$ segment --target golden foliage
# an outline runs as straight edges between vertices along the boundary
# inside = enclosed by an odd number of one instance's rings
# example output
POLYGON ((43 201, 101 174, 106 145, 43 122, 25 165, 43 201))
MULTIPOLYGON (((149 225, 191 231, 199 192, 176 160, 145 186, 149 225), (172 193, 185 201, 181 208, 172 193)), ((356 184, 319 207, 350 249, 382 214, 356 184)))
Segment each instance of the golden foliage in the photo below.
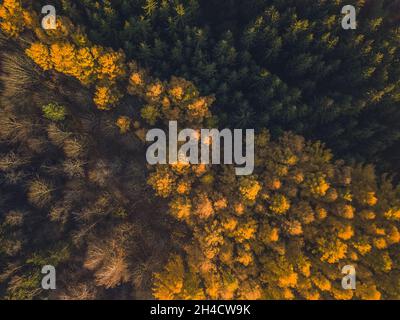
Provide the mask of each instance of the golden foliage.
POLYGON ((344 258, 347 251, 348 246, 343 242, 342 243, 339 239, 333 240, 335 241, 330 241, 326 239, 321 238, 316 241, 320 245, 319 250, 321 251, 322 255, 320 259, 322 260, 320 261, 325 261, 331 264, 335 263, 344 258))
POLYGON ((76 41, 72 40, 68 32, 62 33, 55 34, 52 43, 49 45, 39 42, 34 42, 30 47, 26 49, 26 54, 37 64, 44 70, 53 70, 78 79, 83 85, 87 86, 96 85, 96 90, 93 101, 100 110, 108 110, 116 105, 121 96, 116 86, 117 81, 124 78, 126 73, 125 58, 123 53, 114 51, 97 46, 90 46, 85 39, 76 41))
POLYGON ((354 234, 354 231, 352 226, 350 225, 346 225, 341 228, 338 233, 338 237, 343 240, 348 240, 352 238, 354 234))
POLYGON ((124 77, 125 73, 126 73, 125 68, 125 55, 121 52, 114 52, 110 51, 100 55, 97 62, 99 67, 98 68, 98 79, 102 80, 104 79, 109 80, 112 84, 119 78, 124 77))
POLYGON ((112 108, 116 105, 119 100, 119 98, 120 94, 113 88, 105 86, 97 86, 96 89, 95 95, 93 100, 97 106, 100 110, 108 110, 112 108))
POLYGON ((156 299, 165 300, 179 299, 179 294, 183 288, 184 280, 183 282, 185 272, 182 259, 179 255, 173 255, 169 260, 165 267, 164 271, 161 273, 155 274, 155 279, 157 280, 153 289, 153 294, 156 299))
POLYGON ((53 65, 50 56, 50 52, 47 46, 36 42, 31 45, 31 47, 26 50, 27 55, 38 64, 41 68, 45 70, 49 70, 53 68, 53 65))
POLYGON ((206 219, 210 217, 210 216, 214 214, 214 211, 211 200, 208 198, 206 194, 202 193, 197 196, 194 200, 195 206, 194 212, 198 217, 202 219, 206 219))
POLYGON ((261 189, 261 186, 259 182, 255 180, 249 179, 248 180, 247 178, 242 180, 240 188, 240 192, 245 200, 251 201, 255 200, 258 194, 261 189))
POLYGON ((175 180, 173 176, 169 171, 164 168, 158 168, 157 171, 151 174, 149 179, 148 180, 149 185, 151 185, 155 190, 158 195, 165 198, 169 196, 171 193, 174 187, 175 180))
POLYGON ((283 214, 287 212, 289 210, 290 206, 289 200, 283 195, 279 194, 277 194, 272 197, 269 209, 276 214, 283 214))
POLYGON ((179 220, 183 220, 188 218, 190 216, 191 212, 192 205, 190 200, 186 198, 179 197, 174 200, 170 203, 170 210, 171 214, 179 220))
POLYGON ((131 121, 129 117, 125 116, 121 116, 117 119, 116 123, 119 129, 121 134, 124 134, 128 132, 131 126, 131 121))
POLYGON ((190 191, 191 187, 189 182, 187 181, 182 181, 178 183, 177 188, 177 190, 176 188, 178 194, 186 194, 190 191))
POLYGON ((157 82, 156 83, 149 85, 147 89, 147 94, 146 92, 147 97, 151 99, 152 100, 157 100, 163 92, 163 86, 161 83, 157 82))
POLYGON ((317 287, 319 289, 322 291, 330 291, 331 289, 331 284, 329 280, 327 278, 320 274, 317 275, 312 277, 311 279, 312 281, 317 287))
POLYGON ((329 188, 330 186, 329 184, 323 176, 318 176, 312 175, 308 178, 307 185, 308 185, 310 189, 312 194, 319 196, 324 196, 329 188))
POLYGON ((79 75, 79 70, 78 65, 76 62, 76 50, 73 44, 67 43, 55 43, 50 46, 50 55, 52 64, 55 70, 62 73, 76 77, 79 75))
POLYGON ((144 81, 142 76, 139 72, 135 72, 131 74, 130 79, 130 83, 133 85, 139 86, 143 84, 144 81))
POLYGON ((6 34, 11 37, 15 37, 19 35, 24 29, 26 23, 30 21, 30 16, 22 7, 20 1, 14 0, 4 0, 0 7, 0 29, 6 34))
POLYGON ((302 234, 303 234, 303 230, 302 225, 299 221, 295 220, 290 220, 285 223, 285 226, 288 234, 292 236, 298 236, 302 234))
POLYGON ((298 276, 295 272, 284 275, 279 278, 278 285, 283 288, 284 287, 292 287, 292 288, 296 286, 298 278, 298 276))

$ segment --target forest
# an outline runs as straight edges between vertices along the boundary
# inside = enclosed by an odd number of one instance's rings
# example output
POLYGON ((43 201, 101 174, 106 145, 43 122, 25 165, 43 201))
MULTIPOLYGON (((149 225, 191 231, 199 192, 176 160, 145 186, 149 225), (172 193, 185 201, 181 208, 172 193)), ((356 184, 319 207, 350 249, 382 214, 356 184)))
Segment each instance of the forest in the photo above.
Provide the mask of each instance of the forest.
POLYGON ((127 299, 194 300, 361 300, 400 299, 400 23, 400 1, 392 0, 66 0, 4 0, 0 2, 0 300, 60 299, 65 300, 127 299), (170 164, 149 165, 146 161, 146 134, 155 127, 167 130, 170 121, 178 121, 179 129, 255 129, 255 161, 252 175, 238 176, 233 165, 190 164, 179 160, 170 164), (357 10, 357 29, 343 30, 341 8, 352 4, 357 10), (44 265, 53 265, 57 271, 57 290, 45 290, 41 285, 44 265), (57 9, 56 29, 43 29, 41 8, 50 3, 57 9), (342 267, 352 264, 357 272, 357 289, 342 289, 342 267))

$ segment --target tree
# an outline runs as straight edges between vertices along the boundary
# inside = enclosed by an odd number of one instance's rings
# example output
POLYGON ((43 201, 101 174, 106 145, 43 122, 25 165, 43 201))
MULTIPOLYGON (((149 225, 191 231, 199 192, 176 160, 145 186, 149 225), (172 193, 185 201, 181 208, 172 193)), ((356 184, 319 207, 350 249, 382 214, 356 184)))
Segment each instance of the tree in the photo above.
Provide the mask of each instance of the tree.
POLYGON ((57 104, 51 103, 43 106, 42 105, 42 109, 45 117, 53 121, 62 121, 65 119, 66 115, 66 111, 65 107, 57 104))
POLYGON ((128 281, 129 277, 128 268, 125 258, 125 251, 115 241, 111 241, 111 243, 106 243, 100 246, 98 245, 93 245, 89 247, 87 257, 84 266, 90 270, 95 270, 96 285, 112 288, 124 282, 128 281))
POLYGON ((52 199, 51 194, 54 190, 50 184, 40 179, 34 179, 29 185, 28 198, 30 202, 36 206, 41 207, 43 207, 48 204, 51 200, 52 199))
POLYGON ((183 263, 181 257, 175 255, 170 258, 162 274, 156 275, 156 277, 160 281, 155 285, 153 294, 156 298, 164 300, 169 300, 175 298, 176 294, 180 293, 183 287, 184 277, 185 273, 183 263))

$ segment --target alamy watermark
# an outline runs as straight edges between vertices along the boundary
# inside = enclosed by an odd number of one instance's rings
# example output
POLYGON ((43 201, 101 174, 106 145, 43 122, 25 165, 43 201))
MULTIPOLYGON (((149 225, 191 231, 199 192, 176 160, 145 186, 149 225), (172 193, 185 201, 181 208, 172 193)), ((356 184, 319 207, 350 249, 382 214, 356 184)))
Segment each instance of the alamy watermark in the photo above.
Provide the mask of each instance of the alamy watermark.
POLYGON ((152 165, 159 164, 174 164, 178 162, 189 164, 211 164, 215 165, 224 164, 231 165, 236 163, 235 171, 236 175, 252 175, 254 168, 254 129, 246 129, 245 140, 243 137, 243 129, 224 129, 220 131, 217 129, 183 129, 178 134, 178 128, 177 121, 170 121, 169 125, 168 140, 166 133, 161 129, 152 129, 147 132, 146 141, 153 142, 147 150, 146 155, 147 162, 152 165), (178 143, 183 143, 178 150, 178 143), (221 142, 223 139, 223 148, 221 148, 221 142))
MULTIPOLYGON (((342 28, 346 30, 352 29, 353 30, 357 28, 356 19, 356 8, 352 5, 346 5, 342 8, 341 12, 344 16, 341 22, 342 28)), ((46 30, 53 30, 57 28, 56 19, 56 8, 52 5, 44 5, 41 10, 42 14, 47 14, 42 19, 42 28, 46 30)))
POLYGON ((353 30, 357 28, 356 17, 356 10, 354 6, 350 5, 347 5, 343 7, 341 12, 345 15, 342 20, 342 28, 346 30, 353 29, 353 30))
POLYGON ((56 270, 54 266, 50 265, 44 265, 41 271, 42 274, 46 274, 45 275, 42 279, 41 283, 42 289, 47 290, 55 290, 56 288, 56 270))
POLYGON ((41 12, 42 14, 46 14, 47 15, 43 17, 42 20, 41 24, 43 29, 48 30, 53 30, 57 28, 56 17, 56 10, 54 6, 52 5, 45 5, 44 7, 43 5, 41 12))
POLYGON ((356 270, 354 266, 350 265, 346 265, 341 269, 342 274, 347 274, 342 279, 341 285, 342 283, 342 288, 346 290, 355 290, 356 288, 356 270))

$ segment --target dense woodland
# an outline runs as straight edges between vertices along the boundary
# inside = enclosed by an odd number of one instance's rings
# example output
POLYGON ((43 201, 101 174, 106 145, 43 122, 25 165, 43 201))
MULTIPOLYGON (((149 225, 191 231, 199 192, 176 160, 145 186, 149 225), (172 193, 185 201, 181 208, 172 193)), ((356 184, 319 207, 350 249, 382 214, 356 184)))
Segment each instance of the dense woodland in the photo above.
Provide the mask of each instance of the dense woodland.
POLYGON ((133 59, 162 79, 168 79, 173 75, 191 79, 204 95, 215 94, 217 99, 213 107, 221 126, 262 128, 267 127, 275 137, 286 131, 292 131, 314 140, 321 140, 341 158, 374 164, 380 172, 398 171, 400 135, 397 124, 400 120, 399 104, 399 20, 400 2, 395 0, 330 1, 326 0, 211 0, 167 1, 157 0, 133 1, 119 0, 108 1, 84 0, 75 1, 63 0, 60 5, 68 16, 86 26, 89 37, 98 43, 118 49, 122 48, 128 57, 133 59), (357 31, 343 30, 341 26, 341 7, 349 3, 358 8, 357 31))
POLYGON ((57 29, 46 31, 41 28, 40 1, 2 0, 0 12, 0 299, 400 299, 400 187, 396 186, 400 143, 400 77, 398 7, 397 1, 284 1, 280 0, 212 1, 89 1, 58 1, 57 29), (145 158, 147 129, 166 127, 169 120, 179 120, 179 128, 257 128, 255 174, 245 177, 236 176, 232 166, 191 165, 179 162, 172 165, 148 166, 145 158), (343 31, 340 26, 340 9, 347 3, 358 7, 358 30, 343 31), (41 290, 41 268, 48 263, 57 267, 57 290, 41 290), (357 290, 342 290, 342 266, 355 265, 357 272, 357 290))

